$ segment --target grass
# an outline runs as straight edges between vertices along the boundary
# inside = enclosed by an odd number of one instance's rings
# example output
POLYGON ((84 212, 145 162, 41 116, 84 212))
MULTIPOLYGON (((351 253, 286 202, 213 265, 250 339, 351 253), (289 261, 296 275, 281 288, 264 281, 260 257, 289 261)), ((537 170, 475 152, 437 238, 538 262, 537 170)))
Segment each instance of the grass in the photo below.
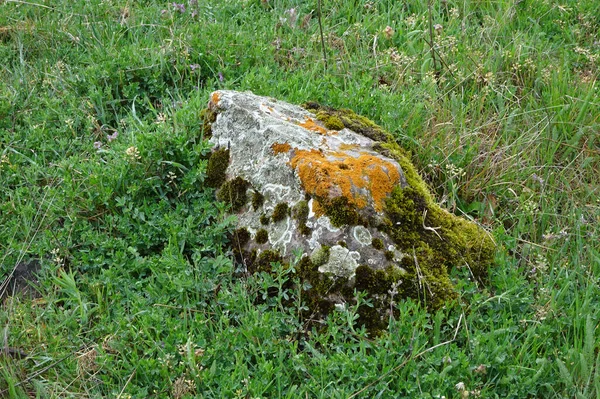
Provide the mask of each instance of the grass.
MULTIPOLYGON (((181 7, 169 2, 37 1, 0 0, 0 273, 7 277, 18 264, 37 260, 41 263, 39 296, 9 296, 2 302, 2 347, 22 351, 27 357, 0 355, 0 397, 201 397, 256 398, 261 397, 600 398, 599 322, 600 318, 599 182, 600 156, 599 30, 600 10, 594 0, 484 1, 431 1, 431 15, 425 1, 326 1, 322 2, 324 43, 329 67, 325 69, 317 18, 317 1, 189 1, 181 7), (353 110, 378 122, 397 137, 443 204, 453 212, 473 218, 493 232, 498 244, 497 266, 490 271, 489 284, 479 287, 460 270, 453 273, 461 293, 460 300, 434 313, 409 300, 396 303, 400 317, 390 320, 388 332, 376 338, 354 325, 356 306, 333 314, 322 329, 312 328, 299 317, 303 307, 301 287, 289 289, 294 276, 285 270, 239 278, 226 242, 233 222, 205 182, 209 145, 202 138, 200 113, 214 89, 248 90, 296 103, 312 100, 353 110), (434 53, 430 47, 430 15, 433 29, 434 53)), ((358 306, 367 300, 357 292, 358 306)))

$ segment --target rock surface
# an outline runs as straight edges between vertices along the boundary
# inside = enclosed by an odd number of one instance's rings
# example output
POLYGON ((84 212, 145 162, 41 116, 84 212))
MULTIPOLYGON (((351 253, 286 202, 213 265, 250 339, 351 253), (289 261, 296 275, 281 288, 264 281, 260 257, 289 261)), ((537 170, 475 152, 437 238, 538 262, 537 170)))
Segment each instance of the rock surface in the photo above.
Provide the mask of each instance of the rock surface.
MULTIPOLYGON (((365 289, 383 307, 395 295, 428 298, 430 305, 439 306, 455 294, 447 273, 449 267, 468 265, 477 278, 483 278, 493 256, 494 242, 478 227, 439 208, 403 152, 383 130, 366 119, 346 110, 339 111, 310 102, 305 108, 246 92, 218 91, 212 94, 205 117, 205 132, 210 134, 214 149, 208 165, 207 182, 217 188, 217 198, 230 204, 238 219, 232 248, 247 271, 269 270, 270 261, 290 262, 295 251, 305 254, 298 269, 300 276, 310 282, 314 305, 324 313, 352 299, 354 288, 365 289)), ((369 318, 383 317, 381 308, 379 313, 369 318)))

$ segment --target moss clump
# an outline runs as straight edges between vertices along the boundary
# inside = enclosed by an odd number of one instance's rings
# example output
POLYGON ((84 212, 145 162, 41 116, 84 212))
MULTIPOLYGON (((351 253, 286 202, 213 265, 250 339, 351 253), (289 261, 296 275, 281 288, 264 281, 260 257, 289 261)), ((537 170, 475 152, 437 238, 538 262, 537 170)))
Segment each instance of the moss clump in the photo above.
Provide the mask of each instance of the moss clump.
POLYGON ((355 287, 357 290, 364 291, 372 295, 375 294, 386 294, 391 288, 392 283, 395 282, 388 276, 384 270, 375 270, 370 267, 365 265, 360 265, 355 271, 355 280, 356 282, 355 287))
POLYGON ((216 121, 217 117, 217 113, 209 108, 205 108, 200 113, 200 118, 202 121, 202 128, 203 138, 206 139, 210 138, 212 135, 212 124, 216 121))
POLYGON ((306 236, 310 234, 311 230, 306 224, 308 219, 309 211, 308 202, 303 200, 296 203, 292 209, 292 216, 298 223, 298 227, 302 235, 306 236))
POLYGON ((263 225, 268 225, 270 223, 270 219, 266 214, 262 214, 259 219, 260 223, 263 225))
POLYGON ((370 138, 376 141, 386 141, 391 140, 391 136, 382 128, 367 118, 356 114, 352 110, 344 109, 337 110, 333 108, 319 104, 315 102, 308 102, 302 105, 306 109, 316 114, 317 118, 326 124, 328 120, 334 119, 342 123, 342 128, 344 127, 352 130, 357 133, 370 138))
POLYGON ((321 111, 316 114, 317 119, 323 122, 326 128, 332 130, 341 130, 345 127, 341 120, 334 114, 329 114, 326 112, 321 111))
POLYGON ((347 243, 344 241, 338 241, 337 244, 338 245, 344 248, 347 248, 347 243))
POLYGON ((371 243, 372 247, 378 250, 383 250, 384 246, 382 239, 378 238, 373 238, 371 243))
POLYGON ((282 203, 277 204, 274 209, 271 218, 274 223, 278 222, 286 218, 289 214, 290 209, 287 203, 282 202, 282 203))
POLYGON ((247 202, 247 190, 250 185, 247 181, 240 177, 237 177, 222 184, 216 198, 231 205, 231 210, 234 212, 239 212, 247 202))
POLYGON ((230 156, 228 148, 216 148, 211 154, 208 160, 205 181, 206 185, 213 188, 219 188, 226 179, 226 170, 229 164, 230 156))
POLYGON ((259 244, 265 244, 268 240, 268 234, 267 230, 263 229, 259 229, 261 230, 258 230, 255 236, 255 241, 259 244))
POLYGON ((386 251, 385 250, 384 255, 386 259, 387 260, 391 262, 392 261, 395 259, 395 255, 393 251, 386 251))
POLYGON ((254 189, 252 196, 252 206, 254 211, 257 211, 263 205, 264 201, 264 195, 259 192, 255 190, 254 189))
POLYGON ((355 205, 353 205, 346 197, 342 196, 326 201, 323 205, 326 214, 329 218, 333 226, 337 227, 341 227, 345 225, 349 225, 351 226, 364 223, 357 210, 355 205))
POLYGON ((283 264, 285 263, 282 257, 277 250, 266 250, 261 252, 257 255, 251 256, 252 262, 248 269, 252 273, 259 272, 263 272, 272 273, 272 263, 279 263, 283 264))
POLYGON ((234 249, 238 249, 243 247, 247 244, 250 239, 250 234, 246 228, 240 228, 235 230, 232 234, 232 242, 234 249))
POLYGON ((321 266, 329 261, 330 253, 330 247, 328 246, 321 246, 321 247, 312 254, 311 253, 310 259, 313 264, 317 267, 321 266))

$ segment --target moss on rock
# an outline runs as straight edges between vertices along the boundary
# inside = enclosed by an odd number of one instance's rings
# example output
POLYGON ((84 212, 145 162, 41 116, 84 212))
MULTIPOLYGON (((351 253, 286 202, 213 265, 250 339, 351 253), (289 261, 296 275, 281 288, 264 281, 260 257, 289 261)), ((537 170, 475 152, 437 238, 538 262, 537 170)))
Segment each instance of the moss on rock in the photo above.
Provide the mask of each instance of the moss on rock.
POLYGON ((253 210, 257 211, 261 208, 264 203, 264 195, 259 192, 260 191, 254 190, 252 196, 252 204, 253 210))
POLYGON ((268 225, 270 222, 270 217, 265 214, 262 214, 259 219, 261 225, 268 225))
MULTIPOLYGON (((390 134, 370 120, 345 109, 337 110, 311 101, 303 106, 317 115, 317 118, 326 124, 333 118, 340 121, 345 127, 379 142, 373 147, 376 151, 397 161, 403 170, 407 185, 403 187, 397 185, 385 200, 384 213, 386 217, 381 222, 379 228, 389 235, 399 250, 410 255, 403 258, 402 265, 409 273, 404 278, 411 281, 403 291, 404 295, 423 299, 429 306, 438 307, 457 296, 448 275, 448 269, 454 267, 468 266, 477 280, 485 281, 488 269, 493 263, 495 244, 492 238, 481 228, 440 208, 435 202, 430 191, 409 159, 409 154, 397 144, 390 134)), ((360 223, 355 212, 341 199, 334 205, 325 201, 322 205, 335 226, 360 223)), ((357 286, 369 292, 374 286, 376 277, 360 266, 357 272, 362 283, 357 282, 357 286)), ((390 261, 394 261, 395 255, 393 251, 386 251, 385 256, 390 261)), ((383 249, 383 244, 374 239, 372 244, 375 248, 383 249)))
MULTIPOLYGON (((375 249, 389 261, 389 266, 357 265, 357 259, 348 274, 336 274, 328 265, 334 263, 336 253, 349 246, 355 251, 350 240, 348 245, 324 243, 309 256, 305 254, 295 268, 297 277, 306 284, 302 295, 308 306, 307 314, 324 316, 333 310, 336 303, 356 303, 354 290, 364 291, 373 306, 360 306, 358 322, 375 331, 385 328, 391 301, 409 297, 418 299, 431 308, 438 308, 458 297, 447 270, 467 265, 477 280, 484 281, 489 267, 493 264, 495 245, 491 237, 481 228, 442 209, 436 204, 430 191, 413 166, 408 155, 393 139, 391 135, 371 121, 348 110, 339 110, 313 103, 308 103, 304 106, 314 112, 329 130, 338 130, 346 127, 378 142, 372 147, 377 152, 395 160, 402 167, 403 177, 393 180, 375 201, 377 218, 362 217, 361 212, 366 205, 360 203, 359 198, 343 195, 330 198, 338 193, 318 184, 323 176, 314 174, 317 164, 324 175, 330 175, 367 180, 371 177, 360 174, 361 168, 357 158, 348 161, 327 159, 317 150, 298 150, 291 153, 290 165, 297 170, 307 195, 306 200, 296 203, 292 209, 284 202, 276 205, 270 218, 263 214, 259 223, 279 222, 292 215, 303 235, 311 234, 307 224, 309 212, 308 202, 312 197, 315 216, 327 215, 334 227, 369 225, 367 218, 382 234, 371 240, 367 253, 373 254, 375 249), (387 250, 386 246, 393 242, 396 250, 387 250)), ((218 193, 219 199, 231 204, 233 212, 241 210, 247 202, 246 193, 250 184, 239 177, 224 183, 218 193)), ((277 250, 253 250, 245 252, 249 272, 273 272, 271 263, 286 261, 277 250)), ((268 231, 259 228, 255 236, 255 243, 261 245, 269 241, 268 231)), ((251 199, 253 210, 260 212, 264 199, 255 191, 251 199)), ((249 232, 240 230, 237 245, 245 246, 249 239, 249 232)), ((284 146, 272 148, 276 154, 287 153, 291 150, 284 146)), ((216 159, 208 168, 219 169, 216 159)), ((212 178, 218 182, 221 175, 212 178)), ((317 133, 323 133, 315 127, 317 133)))
POLYGON ((259 272, 263 272, 272 273, 272 264, 277 263, 286 264, 283 258, 278 251, 274 250, 266 250, 261 252, 253 257, 251 266, 248 268, 251 273, 259 272))
POLYGON ((282 202, 278 204, 275 207, 271 216, 272 221, 276 223, 283 220, 288 216, 290 211, 289 207, 287 203, 282 202))
POLYGON ((224 183, 223 183, 216 197, 221 201, 230 204, 232 212, 239 212, 247 202, 247 191, 250 185, 247 181, 240 177, 237 177, 224 183))
POLYGON ((216 148, 211 154, 207 162, 206 177, 205 182, 207 186, 214 188, 219 188, 226 179, 226 172, 230 159, 229 149, 225 148, 216 148))
POLYGON ((296 220, 298 224, 298 228, 302 235, 306 236, 310 234, 311 230, 306 223, 308 219, 309 211, 308 202, 304 200, 297 202, 292 209, 292 217, 296 220))
POLYGON ((263 244, 267 243, 268 239, 268 234, 267 230, 263 229, 259 229, 261 230, 258 230, 255 236, 255 241, 259 244, 263 244))
POLYGON ((319 111, 316 115, 319 120, 324 123, 326 128, 332 130, 342 130, 345 126, 338 116, 334 114, 326 113, 328 112, 319 111))
POLYGON ((332 225, 336 227, 341 227, 345 225, 353 226, 359 224, 365 224, 360 215, 355 205, 350 202, 347 197, 342 196, 323 201, 323 207, 325 211, 325 215, 327 215, 331 221, 332 225))
POLYGON ((318 267, 328 262, 329 261, 330 253, 330 247, 328 246, 321 246, 320 248, 316 249, 310 257, 311 263, 317 267, 318 267))
POLYGON ((306 110, 313 112, 317 117, 321 121, 325 124, 332 120, 339 121, 342 126, 371 139, 375 141, 387 141, 389 138, 389 134, 382 128, 367 118, 359 115, 348 109, 336 109, 313 102, 308 102, 302 105, 306 110))
POLYGON ((371 244, 373 247, 374 248, 378 250, 383 250, 384 246, 382 239, 378 238, 373 238, 371 244))
POLYGON ((205 108, 200 113, 200 118, 202 122, 202 128, 203 138, 206 139, 210 138, 212 135, 212 125, 216 120, 217 114, 213 109, 205 108))

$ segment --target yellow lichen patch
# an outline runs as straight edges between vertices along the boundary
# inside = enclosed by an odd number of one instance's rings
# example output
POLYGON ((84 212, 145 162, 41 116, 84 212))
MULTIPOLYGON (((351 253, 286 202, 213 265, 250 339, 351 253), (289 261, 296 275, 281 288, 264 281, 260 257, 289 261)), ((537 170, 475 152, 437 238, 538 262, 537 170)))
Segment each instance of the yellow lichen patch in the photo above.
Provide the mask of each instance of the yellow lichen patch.
POLYGON ((291 146, 287 143, 274 143, 271 147, 275 155, 282 153, 286 153, 290 151, 291 150, 291 146))
POLYGON ((308 130, 316 132, 320 134, 327 134, 329 131, 325 128, 317 124, 312 118, 308 117, 305 122, 299 123, 299 127, 300 126, 308 130))
POLYGON ((343 152, 332 152, 324 153, 313 149, 309 151, 305 150, 297 150, 290 162, 291 166, 296 170, 306 192, 319 198, 330 199, 341 196, 345 197, 351 205, 361 208, 368 206, 367 198, 360 192, 368 191, 373 200, 373 206, 377 212, 383 211, 384 200, 392 191, 395 185, 400 183, 400 172, 395 164, 374 155, 363 152, 357 157, 353 157, 343 152))

